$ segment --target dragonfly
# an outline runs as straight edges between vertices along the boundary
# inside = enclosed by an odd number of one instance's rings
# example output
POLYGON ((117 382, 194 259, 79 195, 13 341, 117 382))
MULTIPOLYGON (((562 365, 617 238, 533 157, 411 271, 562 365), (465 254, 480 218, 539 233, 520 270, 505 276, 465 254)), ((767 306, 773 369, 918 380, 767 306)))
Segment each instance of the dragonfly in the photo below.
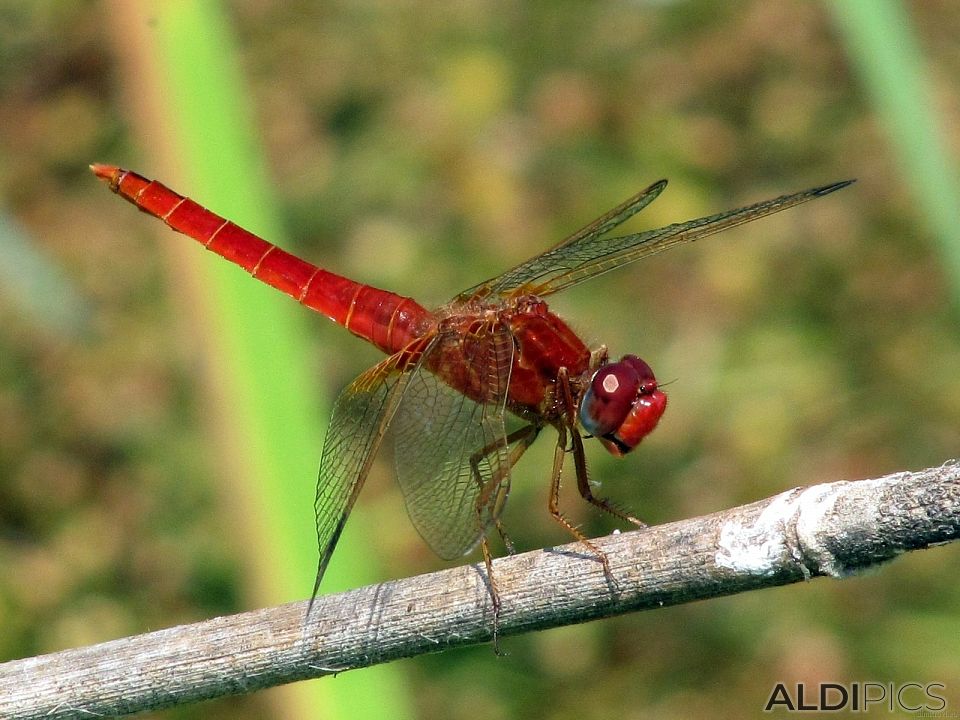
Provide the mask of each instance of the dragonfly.
POLYGON ((605 345, 591 349, 543 300, 552 294, 649 256, 767 216, 844 188, 855 181, 845 180, 661 228, 617 236, 611 232, 658 198, 668 181, 657 181, 546 251, 455 296, 450 302, 431 311, 412 299, 343 277, 292 255, 156 181, 113 165, 93 164, 90 169, 117 194, 168 225, 380 349, 387 357, 351 381, 336 400, 322 449, 315 504, 319 560, 311 604, 389 426, 393 437, 395 473, 413 526, 437 555, 451 561, 481 546, 495 618, 501 605, 493 576, 488 536, 495 527, 510 552, 514 549, 500 521, 510 489, 512 469, 547 425, 557 430, 548 501, 549 514, 610 571, 605 554, 560 511, 559 498, 564 461, 571 455, 579 493, 586 502, 628 523, 643 527, 644 523, 614 503, 595 494, 588 473, 583 439, 596 438, 614 457, 628 454, 659 424, 668 400, 650 365, 632 353, 612 362, 605 345))

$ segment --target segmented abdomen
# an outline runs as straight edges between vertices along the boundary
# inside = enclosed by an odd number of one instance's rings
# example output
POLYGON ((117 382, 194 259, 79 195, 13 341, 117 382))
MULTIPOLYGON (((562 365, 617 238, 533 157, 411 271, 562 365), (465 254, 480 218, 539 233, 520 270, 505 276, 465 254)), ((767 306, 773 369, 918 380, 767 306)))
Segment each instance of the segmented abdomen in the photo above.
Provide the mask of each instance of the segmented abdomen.
POLYGON ((415 338, 427 332, 434 324, 433 315, 412 299, 350 280, 306 262, 249 232, 161 184, 135 173, 112 166, 94 165, 94 173, 109 184, 112 190, 146 212, 161 219, 171 228, 196 240, 209 250, 242 267, 254 277, 294 298, 304 305, 319 312, 389 354, 397 352, 415 338))

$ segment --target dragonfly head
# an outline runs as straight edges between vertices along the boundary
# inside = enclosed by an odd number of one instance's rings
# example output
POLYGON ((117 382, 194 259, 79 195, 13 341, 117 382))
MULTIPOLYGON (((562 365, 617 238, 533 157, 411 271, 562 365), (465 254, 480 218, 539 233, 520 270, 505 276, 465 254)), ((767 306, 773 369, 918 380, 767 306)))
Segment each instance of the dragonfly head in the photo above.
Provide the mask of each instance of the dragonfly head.
POLYGON ((594 375, 580 405, 580 421, 585 430, 598 438, 608 451, 617 456, 622 456, 628 453, 647 435, 655 428, 666 407, 667 401, 666 395, 661 391, 653 372, 648 364, 634 355, 625 355, 620 361, 604 365, 594 375))

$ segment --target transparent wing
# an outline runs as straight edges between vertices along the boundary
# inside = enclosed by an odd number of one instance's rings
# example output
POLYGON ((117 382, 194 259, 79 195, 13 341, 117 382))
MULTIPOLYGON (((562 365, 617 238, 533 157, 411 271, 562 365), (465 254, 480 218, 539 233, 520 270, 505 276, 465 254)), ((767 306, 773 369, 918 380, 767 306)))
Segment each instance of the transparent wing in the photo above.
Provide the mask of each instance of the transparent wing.
POLYGON ((542 254, 524 262, 499 276, 466 290, 457 297, 461 300, 480 299, 492 294, 506 294, 535 278, 551 272, 551 267, 568 252, 565 248, 584 244, 604 235, 639 212, 656 199, 667 185, 667 180, 661 179, 646 188, 571 235, 549 250, 542 254))
POLYGON ((423 354, 428 351, 433 341, 429 338, 415 340, 405 349, 364 372, 342 391, 335 404, 323 447, 315 503, 317 534, 320 553, 314 596, 357 497, 363 485, 386 430, 423 354))
POLYGON ((464 293, 460 296, 479 299, 492 294, 507 295, 521 292, 544 296, 682 243, 692 242, 715 233, 758 219, 828 194, 851 184, 853 179, 798 192, 744 207, 657 229, 629 235, 609 238, 602 236, 649 204, 665 188, 666 180, 656 183, 550 250, 525 262, 502 275, 464 293))
POLYGON ((509 330, 492 321, 479 333, 467 339, 454 335, 440 338, 433 352, 442 361, 461 360, 471 374, 470 383, 483 402, 476 402, 446 384, 426 369, 426 361, 413 372, 397 413, 392 432, 396 443, 395 458, 398 480, 404 495, 409 516, 422 537, 441 558, 454 559, 470 551, 497 516, 509 489, 510 474, 509 451, 505 430, 505 405, 513 353, 513 343, 509 330))

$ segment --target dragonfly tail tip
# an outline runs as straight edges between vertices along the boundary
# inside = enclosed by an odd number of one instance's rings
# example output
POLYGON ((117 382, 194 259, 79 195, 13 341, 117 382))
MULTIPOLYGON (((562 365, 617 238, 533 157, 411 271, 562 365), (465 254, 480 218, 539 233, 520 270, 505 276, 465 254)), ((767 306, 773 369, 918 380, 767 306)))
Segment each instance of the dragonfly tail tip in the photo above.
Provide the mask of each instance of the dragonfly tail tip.
POLYGON ((108 183, 112 184, 118 176, 121 170, 118 167, 110 165, 98 163, 93 163, 89 165, 90 170, 100 179, 108 183))

